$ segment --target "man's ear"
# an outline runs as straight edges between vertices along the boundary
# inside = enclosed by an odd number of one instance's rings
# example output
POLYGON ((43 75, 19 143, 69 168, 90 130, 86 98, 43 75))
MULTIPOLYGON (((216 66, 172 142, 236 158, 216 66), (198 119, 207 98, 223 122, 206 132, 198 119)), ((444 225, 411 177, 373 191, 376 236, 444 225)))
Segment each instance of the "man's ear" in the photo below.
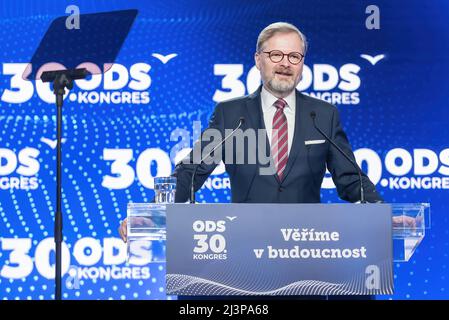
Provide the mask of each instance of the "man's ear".
POLYGON ((254 56, 256 68, 259 70, 260 70, 260 61, 261 57, 259 53, 256 52, 254 56))

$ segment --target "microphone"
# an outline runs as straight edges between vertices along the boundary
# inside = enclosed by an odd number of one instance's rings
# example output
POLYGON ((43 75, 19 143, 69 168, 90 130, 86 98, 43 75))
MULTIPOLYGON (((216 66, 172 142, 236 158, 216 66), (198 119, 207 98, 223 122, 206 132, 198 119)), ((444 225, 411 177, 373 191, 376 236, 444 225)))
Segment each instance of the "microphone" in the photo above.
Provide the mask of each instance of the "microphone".
POLYGON ((197 170, 200 165, 209 157, 215 152, 215 150, 222 146, 225 142, 227 140, 242 126, 245 121, 245 117, 240 117, 239 122, 236 128, 230 133, 218 144, 206 155, 205 155, 195 167, 192 175, 190 187, 191 192, 190 199, 190 203, 194 204, 195 202, 195 198, 194 181, 197 170))
POLYGON ((362 203, 366 203, 363 185, 362 174, 362 172, 360 168, 357 163, 350 158, 336 143, 332 140, 316 125, 315 121, 316 115, 315 111, 311 111, 313 112, 310 112, 310 117, 312 118, 313 124, 317 131, 339 151, 356 169, 359 176, 360 186, 360 202, 362 203))

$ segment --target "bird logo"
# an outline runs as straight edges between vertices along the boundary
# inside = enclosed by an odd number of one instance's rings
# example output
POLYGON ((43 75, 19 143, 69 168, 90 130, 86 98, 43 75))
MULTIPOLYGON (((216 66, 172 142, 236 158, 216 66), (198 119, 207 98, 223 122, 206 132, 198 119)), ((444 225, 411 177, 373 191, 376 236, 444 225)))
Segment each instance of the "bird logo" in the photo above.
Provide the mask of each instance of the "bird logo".
MULTIPOLYGON (((51 149, 55 149, 57 145, 57 140, 53 140, 43 137, 39 140, 43 143, 47 144, 51 149)), ((67 139, 63 138, 61 139, 61 143, 65 143, 67 139)))
POLYGON ((169 61, 177 56, 177 54, 176 53, 168 54, 169 55, 164 55, 157 53, 153 53, 152 56, 156 58, 162 62, 164 64, 165 64, 169 61))
POLYGON ((384 58, 385 58, 385 56, 384 54, 380 54, 375 56, 371 56, 367 54, 362 54, 359 56, 365 59, 370 62, 373 66, 378 63, 378 62, 384 58))

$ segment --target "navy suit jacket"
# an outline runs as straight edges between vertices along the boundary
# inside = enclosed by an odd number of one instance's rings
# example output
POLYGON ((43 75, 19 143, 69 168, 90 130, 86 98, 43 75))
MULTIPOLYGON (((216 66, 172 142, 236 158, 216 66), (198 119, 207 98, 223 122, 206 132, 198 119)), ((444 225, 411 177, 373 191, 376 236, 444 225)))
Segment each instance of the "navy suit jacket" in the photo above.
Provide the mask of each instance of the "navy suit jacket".
MULTIPOLYGON (((231 149, 223 148, 222 156, 231 184, 232 202, 273 203, 320 203, 320 189, 327 167, 335 184, 340 198, 350 202, 360 201, 360 189, 358 173, 352 164, 328 142, 305 145, 308 140, 325 140, 314 127, 310 114, 313 110, 316 114, 316 124, 322 130, 347 154, 355 161, 349 142, 340 122, 339 114, 337 108, 330 104, 321 100, 313 98, 296 91, 295 131, 287 165, 281 181, 276 174, 266 175, 261 174, 261 169, 268 165, 261 164, 261 157, 256 156, 256 162, 248 163, 249 155, 257 155, 257 145, 265 144, 265 149, 268 156, 270 148, 266 134, 262 135, 257 139, 257 143, 246 143, 243 153, 235 149, 234 144, 233 154, 226 155, 231 149), (239 156, 244 156, 245 162, 240 164, 236 163, 239 156)), ((248 129, 265 129, 261 103, 261 87, 254 93, 247 96, 219 103, 216 107, 209 123, 209 128, 203 132, 203 136, 207 134, 209 129, 218 129, 223 137, 231 130, 237 127, 242 116, 245 120, 241 128, 244 132, 248 129)), ((189 199, 191 178, 195 165, 179 162, 176 167, 173 176, 177 176, 176 202, 185 202, 189 199)), ((199 189, 218 164, 202 164, 198 167, 194 182, 195 191, 199 189)), ((377 202, 382 200, 375 187, 364 173, 362 177, 365 191, 365 197, 368 202, 377 202)), ((194 149, 199 148, 204 149, 209 142, 200 141, 195 144, 194 149)), ((192 162, 194 150, 187 156, 192 162)), ((232 137, 238 139, 238 133, 232 137)))

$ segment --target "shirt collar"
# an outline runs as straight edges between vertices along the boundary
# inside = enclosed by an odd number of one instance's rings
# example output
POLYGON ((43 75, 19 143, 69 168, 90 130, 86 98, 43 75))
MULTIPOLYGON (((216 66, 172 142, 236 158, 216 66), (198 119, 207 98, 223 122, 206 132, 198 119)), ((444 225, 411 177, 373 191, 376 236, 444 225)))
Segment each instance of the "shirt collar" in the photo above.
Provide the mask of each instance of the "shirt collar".
MULTIPOLYGON (((263 112, 267 112, 272 108, 276 108, 272 105, 279 99, 273 95, 263 87, 262 86, 261 94, 262 108, 263 112)), ((287 103, 287 104, 286 108, 290 108, 293 112, 295 110, 296 104, 296 90, 293 90, 287 97, 283 98, 287 103)))

